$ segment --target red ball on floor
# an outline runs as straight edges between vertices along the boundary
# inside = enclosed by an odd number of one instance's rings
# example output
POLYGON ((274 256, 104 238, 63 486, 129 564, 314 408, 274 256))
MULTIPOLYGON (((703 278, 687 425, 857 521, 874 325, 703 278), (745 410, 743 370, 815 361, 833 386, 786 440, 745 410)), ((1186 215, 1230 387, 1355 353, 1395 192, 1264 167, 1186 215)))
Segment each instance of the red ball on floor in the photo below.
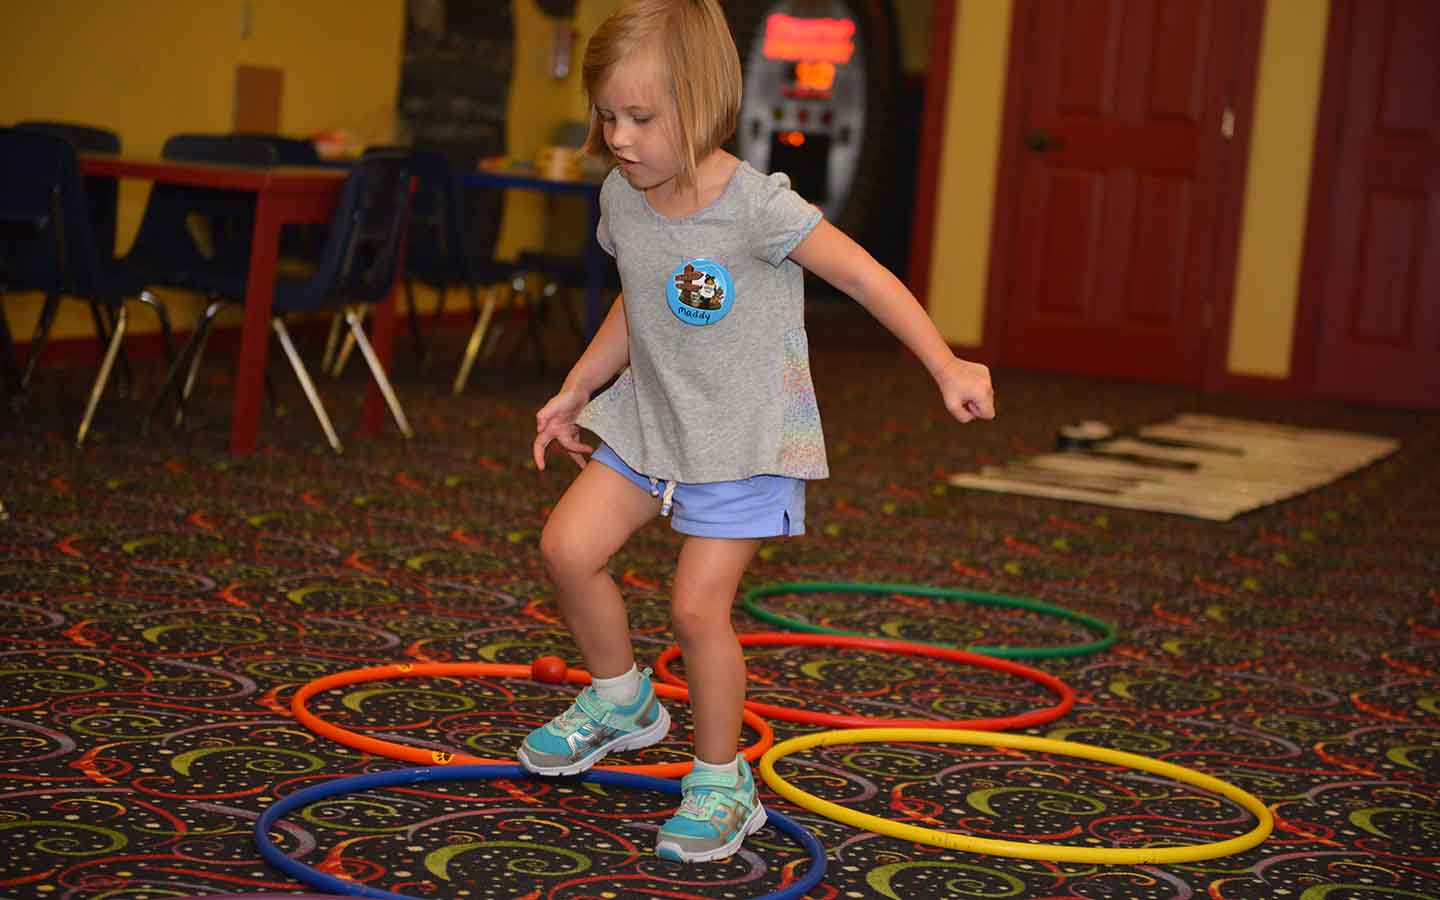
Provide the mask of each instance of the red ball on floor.
POLYGON ((546 683, 562 683, 566 678, 568 668, 564 660, 556 656, 549 655, 536 658, 531 664, 531 677, 538 681, 546 683))

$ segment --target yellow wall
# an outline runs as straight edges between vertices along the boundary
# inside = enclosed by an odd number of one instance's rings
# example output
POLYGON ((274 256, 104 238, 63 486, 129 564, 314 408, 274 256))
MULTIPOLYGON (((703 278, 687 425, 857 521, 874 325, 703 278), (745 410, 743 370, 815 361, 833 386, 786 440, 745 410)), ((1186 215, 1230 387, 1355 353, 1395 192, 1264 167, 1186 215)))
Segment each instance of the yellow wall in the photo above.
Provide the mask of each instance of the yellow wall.
POLYGON ((943 336, 955 346, 975 346, 981 341, 992 217, 1012 9, 1012 0, 957 0, 957 18, 953 29, 944 137, 939 167, 939 183, 927 303, 932 316, 943 336))
POLYGON ((1263 33, 1254 120, 1227 367, 1234 374, 1282 377, 1289 375, 1307 211, 1307 205, 1330 0, 1270 0, 1263 33))
MULTIPOLYGON (((126 154, 157 155, 166 136, 183 131, 220 132, 231 130, 235 68, 242 63, 284 69, 280 130, 298 135, 339 127, 367 143, 392 140, 403 36, 403 0, 208 0, 198 3, 175 0, 133 0, 123 3, 97 3, 86 0, 21 0, 5 4, 5 25, 0 31, 0 123, 40 117, 90 123, 118 131, 126 154), (250 34, 241 37, 242 13, 249 8, 250 34)), ((149 190, 146 184, 121 182, 119 244, 122 250, 131 240, 149 190)), ((8 303, 6 311, 17 339, 27 339, 38 316, 39 301, 8 303)), ((91 335, 88 317, 78 304, 65 304, 54 336, 91 335)), ((136 330, 153 330, 153 319, 140 313, 136 330)), ((173 304, 185 328, 187 304, 173 304)))
MULTIPOLYGON (((403 0, 214 0, 204 3, 152 0, 105 5, 79 0, 21 0, 7 4, 5 28, 0 33, 0 123, 38 116, 91 122, 120 131, 127 153, 157 153, 165 136, 178 131, 225 131, 231 123, 234 69, 239 64, 278 66, 285 71, 281 130, 299 134, 336 128, 352 131, 362 143, 392 140, 403 36, 403 0), (241 38, 241 16, 251 9, 251 34, 241 38)), ((1284 377, 1289 370, 1312 143, 1329 0, 1270 0, 1263 39, 1229 350, 1230 372, 1284 377)), ((945 272, 931 271, 930 310, 946 339, 959 346, 979 344, 982 334, 996 168, 1013 0, 958 0, 932 259, 945 272)), ((510 155, 529 159, 559 124, 586 117, 578 67, 587 37, 621 0, 582 0, 577 7, 571 76, 554 80, 548 70, 554 24, 529 0, 514 0, 517 49, 507 129, 510 155)), ((500 255, 545 243, 550 200, 514 191, 508 196, 500 255)), ((129 241, 148 187, 124 182, 121 195, 121 247, 129 241)), ((23 340, 33 327, 39 303, 6 304, 13 332, 23 340)), ((87 315, 72 303, 56 334, 90 334, 87 315)), ((142 313, 137 329, 153 327, 142 313)))
MULTIPOLYGON (((508 154, 519 159, 532 160, 540 147, 549 144, 556 128, 568 121, 587 121, 588 108, 581 88, 580 69, 586 41, 600 23, 620 5, 621 0, 580 0, 573 22, 547 18, 532 0, 514 0, 515 55, 506 125, 508 154), (555 26, 574 28, 570 77, 558 80, 549 73, 555 26)), ((497 255, 510 260, 521 249, 539 248, 547 242, 547 222, 550 210, 579 219, 575 239, 584 240, 583 230, 588 223, 583 204, 565 202, 573 198, 551 198, 534 192, 508 191, 497 255)))
MULTIPOLYGON (((357 146, 396 140, 395 109, 404 39, 404 0, 209 0, 203 3, 161 0, 101 4, 80 0, 22 0, 7 5, 5 27, 0 33, 0 123, 44 117, 96 124, 119 132, 126 154, 157 155, 166 136, 183 131, 223 132, 231 129, 235 66, 243 63, 284 69, 281 131, 301 135, 336 129, 350 132, 357 146), (242 16, 249 10, 249 36, 241 37, 242 16)), ((532 0, 513 0, 516 55, 507 117, 507 153, 529 160, 564 121, 585 119, 587 109, 580 85, 579 68, 586 39, 621 0, 581 0, 572 23, 546 18, 532 0), (550 53, 556 25, 575 28, 571 76, 559 80, 550 75, 550 53)), ((509 192, 498 252, 503 258, 547 242, 557 219, 575 220, 572 237, 583 241, 584 208, 529 192, 509 192)), ((133 237, 149 190, 145 183, 121 182, 119 245, 122 251, 133 237)), ((30 336, 39 313, 39 297, 8 301, 6 311, 13 332, 21 341, 30 336)), ((88 314, 77 304, 63 304, 53 337, 91 335, 88 314)), ((181 329, 192 322, 196 304, 171 303, 181 329)), ((135 332, 156 331, 152 318, 142 313, 135 317, 135 332)), ((183 292, 161 292, 168 298, 183 298, 183 292)), ((449 304, 458 307, 462 297, 457 291, 449 304)))
MULTIPOLYGON (((1230 373, 1282 377, 1289 374, 1311 159, 1329 0, 1269 0, 1262 44, 1231 331, 1228 340, 1230 373)), ((1013 0, 959 0, 953 42, 946 125, 932 254, 929 309, 943 335, 956 346, 976 346, 982 335, 995 180, 1013 0)))

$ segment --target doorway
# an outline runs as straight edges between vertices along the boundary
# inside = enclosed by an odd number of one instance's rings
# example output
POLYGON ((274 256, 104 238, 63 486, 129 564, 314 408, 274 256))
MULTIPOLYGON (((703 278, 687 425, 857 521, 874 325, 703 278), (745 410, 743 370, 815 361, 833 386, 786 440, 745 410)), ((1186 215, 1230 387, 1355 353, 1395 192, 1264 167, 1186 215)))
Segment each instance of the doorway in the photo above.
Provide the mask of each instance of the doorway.
POLYGON ((1014 15, 984 339, 987 353, 999 365, 1198 386, 1217 380, 1223 372, 1224 334, 1228 327, 1246 154, 1263 5, 1243 0, 1189 0, 1185 2, 1016 0, 1014 15))
POLYGON ((1440 410, 1440 81, 1435 72, 1440 54, 1440 5, 1431 0, 1332 0, 1297 326, 1295 374, 1302 388, 1321 396, 1369 404, 1440 410))

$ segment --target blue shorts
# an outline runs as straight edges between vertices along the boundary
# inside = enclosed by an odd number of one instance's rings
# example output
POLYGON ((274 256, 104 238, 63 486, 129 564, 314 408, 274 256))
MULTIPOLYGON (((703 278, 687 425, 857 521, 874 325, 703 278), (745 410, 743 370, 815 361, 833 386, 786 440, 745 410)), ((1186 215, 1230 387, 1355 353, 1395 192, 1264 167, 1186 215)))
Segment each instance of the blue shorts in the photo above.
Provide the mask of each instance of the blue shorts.
POLYGON ((654 496, 662 498, 661 515, 670 514, 673 502, 672 528, 679 533, 702 537, 750 539, 804 534, 805 486, 804 480, 778 475, 758 475, 740 480, 691 484, 673 483, 652 479, 635 471, 604 443, 591 455, 591 461, 604 464, 654 496))

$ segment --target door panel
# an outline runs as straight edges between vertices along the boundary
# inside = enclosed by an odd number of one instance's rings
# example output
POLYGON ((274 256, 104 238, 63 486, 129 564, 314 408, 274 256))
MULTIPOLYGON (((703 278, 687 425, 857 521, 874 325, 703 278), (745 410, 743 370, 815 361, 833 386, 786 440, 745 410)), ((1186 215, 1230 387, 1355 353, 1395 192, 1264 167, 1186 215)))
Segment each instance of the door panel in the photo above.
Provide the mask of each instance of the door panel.
POLYGON ((1207 328, 1216 263, 1221 164, 1225 138, 1220 129, 1237 57, 1232 0, 1019 0, 1014 48, 1022 84, 1019 95, 1021 147, 1006 150, 1019 155, 1007 289, 991 300, 1001 304, 998 354, 1001 364, 1107 376, 1196 384, 1203 380, 1210 338, 1207 328))
POLYGON ((1309 287, 1319 298, 1307 297, 1301 303, 1315 303, 1314 390, 1323 395, 1361 402, 1440 409, 1440 70, 1440 5, 1430 0, 1337 0, 1332 11, 1340 41, 1329 52, 1342 54, 1323 102, 1341 104, 1333 171, 1318 173, 1316 203, 1329 203, 1322 219, 1329 227, 1308 236, 1325 272, 1309 287))

